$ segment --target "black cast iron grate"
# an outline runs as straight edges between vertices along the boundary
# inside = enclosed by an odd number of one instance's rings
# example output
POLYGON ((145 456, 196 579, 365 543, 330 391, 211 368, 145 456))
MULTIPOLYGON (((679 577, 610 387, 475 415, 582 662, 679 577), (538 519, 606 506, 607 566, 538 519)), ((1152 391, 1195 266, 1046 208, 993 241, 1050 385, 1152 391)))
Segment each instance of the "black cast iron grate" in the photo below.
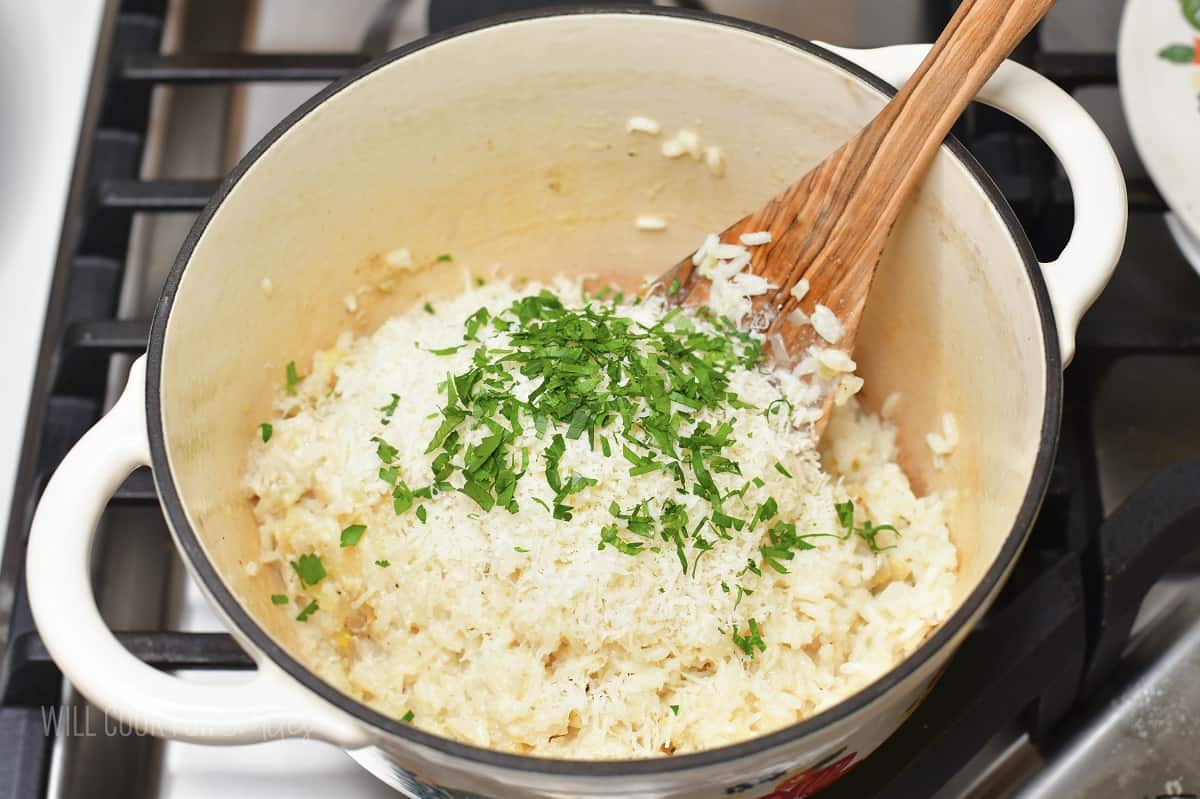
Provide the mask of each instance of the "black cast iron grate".
MULTIPOLYGON (((1114 361, 1137 354, 1200 355, 1200 308, 1193 313, 1162 318, 1147 314, 1088 318, 1080 331, 1078 359, 1068 372, 1064 431, 1050 489, 1030 543, 999 601, 963 646, 931 695, 885 745, 826 794, 831 797, 929 796, 942 786, 1000 729, 1019 722, 1037 741, 1112 667, 1147 588, 1193 545, 1186 538, 1200 523, 1200 460, 1163 472, 1107 519, 1102 518, 1090 419, 1097 381, 1114 361)), ((165 0, 124 0, 107 10, 55 273, 0 578, 0 626, 6 644, 0 679, 0 785, 20 799, 44 796, 53 738, 45 732, 43 711, 60 702, 61 678, 32 626, 21 580, 24 547, 33 507, 47 476, 67 450, 102 413, 108 367, 113 356, 144 352, 149 321, 116 319, 116 309, 134 213, 199 211, 217 184, 216 180, 142 180, 138 173, 154 85, 332 80, 367 61, 359 54, 273 53, 159 53, 165 0)), ((1043 255, 1061 246, 1071 225, 1071 193, 1042 144, 1009 120, 976 108, 957 132, 992 173, 1043 255)), ((123 643, 141 659, 161 669, 252 669, 252 663, 228 635, 142 631, 119 634, 123 643)), ((1110 54, 1041 53, 1034 44, 1022 58, 1068 89, 1116 83, 1115 58, 1110 54)), ((152 506, 157 501, 150 476, 143 469, 124 483, 113 503, 152 506)), ((1152 185, 1143 179, 1129 185, 1131 210, 1159 214, 1165 206, 1152 185)), ((946 0, 925 0, 930 20, 944 22, 950 5, 946 0)))

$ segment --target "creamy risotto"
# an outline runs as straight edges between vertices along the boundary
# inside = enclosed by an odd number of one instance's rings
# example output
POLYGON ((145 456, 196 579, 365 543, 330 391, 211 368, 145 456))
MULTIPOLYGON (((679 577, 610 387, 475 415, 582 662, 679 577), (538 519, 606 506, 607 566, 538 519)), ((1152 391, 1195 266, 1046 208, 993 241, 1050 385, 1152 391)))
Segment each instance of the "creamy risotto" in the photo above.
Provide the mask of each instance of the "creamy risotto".
MULTIPOLYGON (((490 283, 394 317, 369 337, 343 336, 336 346, 289 366, 272 419, 257 432, 246 482, 261 530, 261 567, 277 567, 287 591, 272 600, 301 627, 305 663, 334 685, 383 712, 429 731, 488 748, 560 758, 648 757, 701 750, 757 736, 801 720, 872 682, 917 646, 949 612, 957 560, 939 497, 917 497, 897 463, 896 431, 887 420, 863 412, 851 395, 861 385, 845 352, 812 351, 790 372, 763 365, 760 342, 716 314, 670 311, 661 300, 586 297, 577 279, 551 285, 490 283), (810 431, 817 384, 837 388, 840 400, 818 452, 810 431)), ((745 311, 733 280, 732 316, 745 311)))

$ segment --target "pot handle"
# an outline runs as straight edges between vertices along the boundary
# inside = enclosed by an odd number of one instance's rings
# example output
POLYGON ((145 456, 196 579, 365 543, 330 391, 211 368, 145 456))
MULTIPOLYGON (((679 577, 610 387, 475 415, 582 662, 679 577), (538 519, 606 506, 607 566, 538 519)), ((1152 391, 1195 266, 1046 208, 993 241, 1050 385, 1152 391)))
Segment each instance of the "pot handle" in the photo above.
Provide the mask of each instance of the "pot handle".
POLYGON ((258 669, 246 683, 196 683, 159 671, 137 659, 118 642, 99 613, 91 587, 90 561, 95 528, 111 496, 133 469, 150 463, 144 404, 145 356, 132 365, 127 386, 116 404, 69 452, 46 486, 33 520, 27 552, 26 585, 33 617, 46 648, 70 683, 104 711, 121 722, 153 735, 200 743, 248 743, 288 737, 313 737, 353 749, 367 744, 364 731, 347 715, 307 691, 265 657, 255 654, 258 669))
MULTIPOLYGON (((1025 124, 1049 146, 1060 162, 1071 184, 1075 206, 1075 224, 1070 240, 1056 261, 1041 264, 1056 322, 1063 365, 1068 365, 1075 351, 1075 334, 1082 316, 1103 290, 1116 266, 1124 244, 1128 213, 1125 179, 1111 145, 1092 118, 1068 93, 1035 71, 1012 61, 1005 61, 979 93, 977 100, 1002 110, 1025 124)), ((930 45, 903 45, 869 49, 849 49, 821 43, 823 47, 876 74, 893 85, 901 85, 913 74, 930 49, 930 45)))

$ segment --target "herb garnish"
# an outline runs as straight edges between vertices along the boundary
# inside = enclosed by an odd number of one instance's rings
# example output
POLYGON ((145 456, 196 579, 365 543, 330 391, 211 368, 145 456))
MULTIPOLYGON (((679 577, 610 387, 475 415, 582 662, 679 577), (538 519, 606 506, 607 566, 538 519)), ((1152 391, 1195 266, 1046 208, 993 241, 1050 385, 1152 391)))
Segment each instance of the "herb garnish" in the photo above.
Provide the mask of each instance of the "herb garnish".
POLYGON ((259 425, 259 430, 262 441, 265 443, 269 442, 273 434, 273 426, 269 423, 263 423, 259 425))
POLYGON ((308 618, 319 609, 318 601, 315 598, 306 605, 296 617, 296 620, 302 622, 307 622, 308 618))
POLYGON ((744 654, 753 659, 755 655, 755 650, 765 651, 765 643, 761 635, 761 631, 755 618, 751 617, 748 621, 749 633, 741 636, 737 623, 733 624, 732 639, 734 643, 744 654))
POLYGON ((375 565, 381 568, 386 568, 390 566, 390 562, 387 559, 375 560, 375 565))
POLYGON ((297 396, 297 385, 305 378, 298 373, 296 365, 294 361, 289 361, 285 368, 286 386, 286 391, 288 395, 297 396))
POLYGON ((287 604, 288 600, 287 596, 282 594, 274 594, 270 596, 272 604, 277 605, 283 605, 287 604))
POLYGON ((426 313, 431 315, 436 314, 431 302, 427 301, 422 305, 423 309, 426 313))
POLYGON ((679 712, 679 705, 670 705, 669 707, 673 714, 677 716, 679 712))
POLYGON ((363 536, 367 529, 366 525, 360 524, 353 524, 342 530, 340 538, 340 544, 343 548, 355 546, 363 536))
POLYGON ((442 254, 436 257, 436 261, 441 262, 453 262, 453 257, 449 254, 442 254))
POLYGON ((854 527, 854 504, 850 501, 835 504, 835 509, 839 522, 843 529, 843 541, 855 534, 866 542, 871 551, 877 553, 892 549, 895 545, 880 547, 876 539, 879 533, 887 531, 899 536, 899 531, 891 524, 875 525, 870 521, 865 521, 861 527, 854 527))
POLYGON ((314 586, 328 575, 319 557, 314 554, 306 554, 300 556, 298 560, 290 562, 293 568, 304 586, 314 586))
POLYGON ((410 709, 399 719, 404 723, 411 723, 415 717, 415 713, 410 709))
POLYGON ((384 415, 380 422, 385 426, 390 424, 391 419, 397 408, 400 398, 398 394, 392 393, 390 401, 379 409, 384 415))
MULTIPOLYGON (((437 354, 455 352, 467 342, 478 342, 486 327, 508 334, 503 349, 477 343, 469 369, 444 379, 442 421, 425 450, 435 455, 429 485, 417 491, 457 491, 471 498, 485 512, 500 508, 516 513, 515 486, 528 470, 528 452, 514 448, 515 438, 529 428, 551 441, 544 451, 546 482, 554 497, 545 507, 560 521, 572 520, 572 497, 593 487, 598 479, 585 474, 564 473, 559 464, 570 441, 585 439, 594 450, 597 438, 606 457, 619 451, 634 476, 661 470, 673 476, 681 492, 694 494, 708 501, 713 511, 696 525, 681 503, 668 499, 615 515, 620 523, 603 527, 598 544, 631 556, 651 549, 646 542, 630 539, 623 531, 651 541, 656 537, 675 548, 683 572, 694 572, 699 558, 732 529, 743 529, 745 520, 727 512, 713 473, 740 473, 740 467, 721 452, 735 442, 732 418, 716 423, 693 421, 698 412, 723 412, 746 407, 729 388, 729 373, 738 368, 752 368, 761 361, 761 343, 725 318, 706 317, 712 330, 701 330, 691 318, 675 310, 648 326, 616 312, 615 304, 568 308, 550 291, 520 298, 496 315, 481 307, 465 321, 462 346, 431 351, 437 354), (524 401, 514 395, 517 371, 536 385, 524 401)), ((388 465, 395 455, 381 446, 380 458, 388 465)))

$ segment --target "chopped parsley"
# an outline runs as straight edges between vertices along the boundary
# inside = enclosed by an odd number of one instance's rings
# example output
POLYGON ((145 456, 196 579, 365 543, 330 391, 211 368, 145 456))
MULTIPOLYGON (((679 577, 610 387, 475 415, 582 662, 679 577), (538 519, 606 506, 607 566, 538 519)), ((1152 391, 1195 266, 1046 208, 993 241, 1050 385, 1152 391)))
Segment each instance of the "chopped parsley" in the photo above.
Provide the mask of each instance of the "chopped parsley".
POLYGON ((360 524, 353 524, 342 530, 340 538, 340 544, 342 548, 351 547, 356 546, 367 529, 366 525, 360 524))
POLYGON ((271 597, 271 602, 275 605, 283 605, 287 604, 288 600, 287 596, 282 594, 272 594, 271 597))
POLYGON ((856 527, 854 523, 855 512, 853 502, 848 501, 843 503, 836 503, 835 508, 840 525, 843 529, 843 540, 856 535, 864 541, 872 552, 878 553, 894 548, 895 544, 888 546, 880 546, 876 539, 880 532, 889 532, 899 537, 899 531, 891 524, 876 525, 869 521, 865 521, 861 527, 856 527))
POLYGON ((410 709, 399 719, 404 723, 411 723, 415 718, 415 713, 410 709))
POLYGON ((375 565, 381 568, 387 568, 390 566, 390 562, 387 559, 375 560, 375 565))
POLYGON ((299 560, 291 561, 291 565, 304 586, 314 586, 328 575, 321 561, 320 557, 314 554, 300 555, 299 560))
POLYGON ((761 635, 761 631, 755 618, 751 617, 748 621, 749 632, 744 635, 740 634, 737 623, 733 624, 732 641, 747 657, 754 658, 756 651, 765 651, 766 645, 761 635))
MULTIPOLYGON (((482 306, 464 320, 460 343, 426 352, 441 356, 465 352, 464 365, 444 372, 438 387, 444 401, 431 417, 436 428, 426 443, 429 471, 402 480, 398 448, 378 435, 371 439, 380 463, 379 474, 398 516, 413 511, 420 523, 428 523, 427 504, 442 494, 460 493, 478 507, 466 516, 475 520, 494 512, 519 513, 516 486, 533 471, 546 499, 530 497, 558 522, 572 522, 577 503, 594 501, 602 475, 577 471, 567 450, 585 447, 633 475, 662 474, 674 490, 609 504, 610 522, 594 532, 597 548, 632 557, 666 553, 690 578, 697 579, 705 554, 740 536, 752 536, 758 551, 733 578, 713 579, 735 608, 761 588, 764 573, 788 574, 798 553, 814 549, 813 538, 859 536, 873 551, 880 552, 879 533, 896 531, 891 525, 855 524, 852 503, 840 503, 836 510, 842 533, 800 531, 782 516, 776 498, 762 495, 765 475, 744 474, 736 457, 739 411, 748 410, 771 417, 793 414, 792 404, 782 396, 761 410, 742 401, 730 384, 737 370, 758 369, 763 359, 761 340, 703 308, 698 313, 703 323, 677 307, 651 323, 618 313, 619 294, 611 299, 607 288, 580 307, 570 307, 548 290, 521 297, 498 311, 482 306), (532 437, 541 440, 540 454, 522 443, 532 437)), ((728 633, 738 648, 751 659, 766 646, 759 623, 753 616, 728 633)), ((314 585, 327 575, 316 554, 292 563, 305 585, 314 585)), ((367 527, 353 524, 342 532, 342 546, 356 546, 367 527)), ((401 397, 392 393, 390 402, 379 408, 387 425, 401 397)), ((786 479, 795 476, 778 460, 773 468, 786 479)), ((529 553, 526 547, 512 546, 514 553, 529 553)), ((668 293, 681 289, 675 278, 668 293)))
POLYGON ((297 385, 305 378, 298 373, 296 365, 294 361, 289 361, 286 366, 285 373, 286 384, 285 385, 287 394, 293 396, 297 396, 297 385))
POLYGON ((390 464, 396 457, 399 450, 380 437, 376 436, 370 440, 377 444, 377 457, 386 464, 390 464))
POLYGON ((384 415, 380 422, 384 425, 389 425, 392 417, 396 410, 400 399, 399 395, 392 393, 390 401, 379 409, 384 415))
POLYGON ((319 608, 315 599, 308 603, 296 618, 296 621, 308 621, 308 617, 316 613, 319 608))
POLYGON ((681 284, 679 278, 675 276, 672 280, 668 288, 667 293, 668 296, 672 296, 676 294, 680 290, 681 284))
POLYGON ((423 305, 423 309, 426 313, 431 315, 435 314, 435 310, 430 301, 426 301, 423 305))
POLYGON ((670 705, 669 707, 673 714, 677 716, 679 712, 679 705, 670 705))
POLYGON ((262 441, 265 443, 269 442, 273 434, 273 426, 269 423, 263 423, 259 425, 259 431, 262 441))
POLYGON ((441 262, 453 262, 453 257, 449 254, 442 254, 436 257, 436 261, 441 262))
MULTIPOLYGON (((430 352, 448 354, 476 341, 487 327, 508 334, 504 347, 495 349, 476 343, 470 365, 463 372, 447 374, 440 387, 447 400, 439 412, 441 420, 425 451, 434 457, 425 492, 459 491, 485 511, 519 512, 514 490, 529 468, 529 451, 514 444, 527 429, 551 443, 543 450, 545 479, 554 499, 541 503, 558 521, 572 521, 575 498, 599 483, 595 476, 564 471, 560 466, 569 441, 586 440, 589 447, 626 459, 632 476, 661 471, 671 475, 680 490, 705 499, 713 511, 696 524, 682 503, 669 497, 636 507, 601 529, 598 545, 630 556, 652 550, 655 538, 675 549, 682 571, 694 573, 700 557, 720 539, 745 526, 745 519, 727 511, 713 474, 740 473, 740 466, 722 452, 735 442, 733 418, 716 423, 693 421, 703 411, 726 412, 747 407, 730 388, 729 377, 734 369, 755 367, 763 357, 760 342, 725 318, 706 317, 712 329, 702 331, 691 318, 675 310, 653 324, 643 324, 619 313, 614 304, 569 308, 549 290, 520 298, 496 314, 480 307, 464 323, 463 344, 430 352), (517 373, 535 384, 523 400, 513 394, 517 373)), ((380 444, 380 458, 389 466, 396 453, 380 444)), ((402 498, 395 508, 399 514, 411 504, 402 498)))

